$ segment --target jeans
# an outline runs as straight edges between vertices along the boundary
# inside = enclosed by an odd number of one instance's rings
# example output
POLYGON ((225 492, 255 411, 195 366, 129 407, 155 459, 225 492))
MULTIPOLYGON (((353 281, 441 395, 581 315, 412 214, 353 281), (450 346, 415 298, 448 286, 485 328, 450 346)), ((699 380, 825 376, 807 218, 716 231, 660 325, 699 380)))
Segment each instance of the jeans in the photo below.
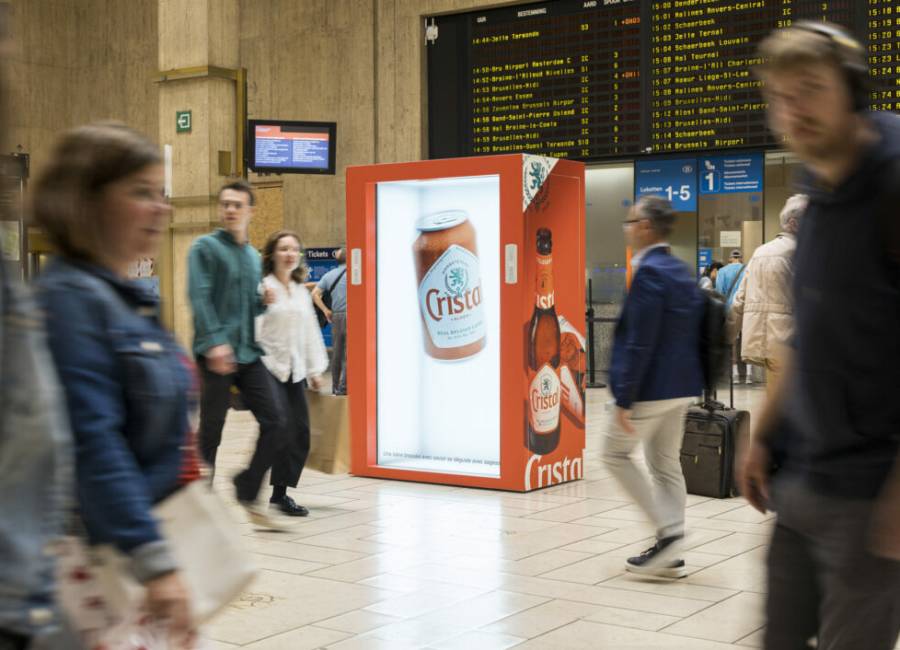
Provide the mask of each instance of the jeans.
POLYGON ((854 500, 823 496, 813 491, 798 477, 777 475, 773 488, 774 508, 778 514, 768 557, 767 625, 764 646, 767 650, 795 650, 807 648, 809 639, 818 636, 818 650, 893 650, 900 631, 900 562, 877 557, 867 552, 866 543, 873 503, 865 500, 854 500))
POLYGON ((680 460, 680 454, 686 411, 695 398, 677 398, 657 401, 637 402, 633 405, 631 421, 636 433, 630 434, 622 430, 616 421, 614 410, 611 416, 603 452, 603 460, 610 471, 627 492, 644 511, 656 527, 658 539, 684 533, 685 508, 687 491, 680 460), (650 482, 630 456, 641 441, 650 476, 650 482))
POLYGON ((346 350, 347 328, 346 312, 335 312, 332 316, 332 356, 331 365, 333 393, 337 395, 346 395, 347 391, 346 384, 346 350))
POLYGON ((202 457, 214 470, 216 457, 230 401, 230 390, 233 383, 238 387, 245 403, 259 423, 260 431, 255 450, 248 467, 234 478, 238 500, 251 502, 256 500, 266 472, 272 467, 279 449, 284 447, 286 423, 285 409, 281 402, 276 380, 265 367, 260 359, 248 364, 239 364, 235 373, 228 375, 221 375, 208 370, 204 357, 199 357, 197 361, 201 371, 202 389, 199 438, 202 457))

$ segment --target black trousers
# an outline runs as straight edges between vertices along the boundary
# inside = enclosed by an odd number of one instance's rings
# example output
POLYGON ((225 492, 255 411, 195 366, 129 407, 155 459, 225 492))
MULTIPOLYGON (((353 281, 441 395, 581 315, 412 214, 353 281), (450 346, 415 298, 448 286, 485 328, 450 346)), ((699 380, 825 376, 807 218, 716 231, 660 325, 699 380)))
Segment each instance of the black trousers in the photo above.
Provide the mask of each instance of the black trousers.
POLYGON ((248 467, 237 475, 234 480, 237 491, 237 498, 242 501, 256 501, 266 472, 272 467, 279 449, 284 447, 286 419, 276 380, 265 367, 260 359, 248 364, 239 364, 235 373, 228 375, 221 375, 208 370, 204 357, 199 357, 197 362, 201 371, 202 385, 199 439, 202 457, 210 466, 214 467, 230 400, 230 389, 233 384, 238 387, 245 403, 259 424, 260 430, 255 450, 248 467))
POLYGON ((0 630, 0 650, 26 650, 30 644, 30 639, 4 630, 0 630))
POLYGON ((310 451, 310 426, 308 406, 305 395, 306 381, 294 383, 289 378, 287 382, 277 382, 281 402, 284 406, 287 420, 286 429, 282 447, 278 450, 271 474, 271 484, 296 488, 310 451))
POLYGON ((900 562, 877 557, 868 552, 866 547, 873 502, 829 497, 814 492, 795 476, 777 476, 773 488, 774 506, 777 513, 777 521, 768 555, 767 626, 764 645, 766 650, 805 650, 811 637, 817 637, 818 650, 893 650, 900 631, 900 562))

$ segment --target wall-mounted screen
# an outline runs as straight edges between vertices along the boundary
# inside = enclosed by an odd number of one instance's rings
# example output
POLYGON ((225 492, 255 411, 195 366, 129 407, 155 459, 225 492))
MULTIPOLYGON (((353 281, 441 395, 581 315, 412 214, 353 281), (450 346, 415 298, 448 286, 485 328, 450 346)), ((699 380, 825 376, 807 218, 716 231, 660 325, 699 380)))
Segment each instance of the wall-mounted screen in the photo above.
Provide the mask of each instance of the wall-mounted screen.
POLYGON ((250 120, 248 129, 249 141, 248 152, 249 156, 248 167, 253 171, 259 173, 278 173, 335 174, 336 124, 323 122, 271 120, 250 120))

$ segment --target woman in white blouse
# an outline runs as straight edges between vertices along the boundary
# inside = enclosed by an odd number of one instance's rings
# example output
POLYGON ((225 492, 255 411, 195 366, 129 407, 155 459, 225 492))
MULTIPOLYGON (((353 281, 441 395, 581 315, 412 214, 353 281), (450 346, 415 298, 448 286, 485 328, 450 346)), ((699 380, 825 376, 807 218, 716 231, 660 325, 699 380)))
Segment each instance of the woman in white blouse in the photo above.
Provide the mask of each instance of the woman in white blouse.
POLYGON ((305 395, 307 381, 314 390, 321 386, 321 374, 327 369, 328 359, 310 294, 303 284, 305 269, 301 264, 301 244, 298 235, 290 231, 278 231, 269 238, 263 252, 263 289, 271 289, 276 299, 256 321, 257 341, 264 351, 263 363, 277 380, 280 394, 279 401, 286 412, 288 427, 285 442, 286 447, 280 450, 271 471, 272 495, 270 502, 288 516, 307 516, 308 510, 287 495, 287 487, 296 487, 309 453, 310 445, 309 413, 305 395))

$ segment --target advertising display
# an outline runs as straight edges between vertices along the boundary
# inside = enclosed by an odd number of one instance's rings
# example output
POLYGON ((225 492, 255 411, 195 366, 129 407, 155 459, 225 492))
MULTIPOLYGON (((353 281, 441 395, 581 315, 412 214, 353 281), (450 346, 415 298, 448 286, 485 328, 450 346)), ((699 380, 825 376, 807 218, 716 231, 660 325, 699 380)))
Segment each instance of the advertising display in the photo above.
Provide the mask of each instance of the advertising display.
POLYGON ((585 386, 584 289, 584 169, 581 163, 521 155, 351 167, 347 174, 347 222, 350 282, 348 289, 348 381, 351 420, 352 472, 357 475, 525 491, 583 478, 585 386))
POLYGON ((491 175, 479 177, 378 183, 377 188, 377 279, 378 365, 378 465, 498 477, 500 460, 500 364, 499 177, 491 175), (479 414, 462 428, 456 418, 447 416, 457 409, 479 414))

